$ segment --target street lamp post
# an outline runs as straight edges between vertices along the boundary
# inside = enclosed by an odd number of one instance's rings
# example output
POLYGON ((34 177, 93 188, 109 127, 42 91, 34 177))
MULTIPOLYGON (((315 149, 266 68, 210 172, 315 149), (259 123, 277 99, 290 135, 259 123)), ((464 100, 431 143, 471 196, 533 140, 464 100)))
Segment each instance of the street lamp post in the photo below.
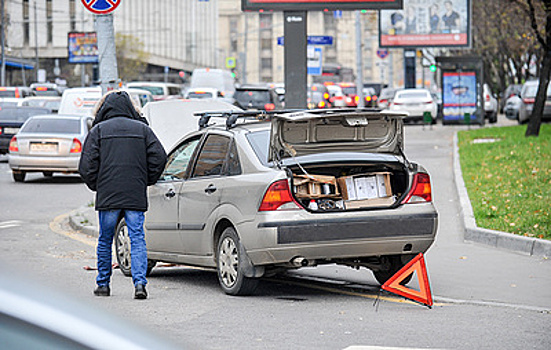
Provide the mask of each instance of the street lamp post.
POLYGON ((1 79, 0 84, 1 86, 5 86, 5 80, 6 82, 5 76, 6 72, 5 57, 5 18, 4 20, 5 15, 4 0, 1 0, 0 4, 1 8, 1 35, 0 33, 1 39, 1 50, 2 48, 1 57, 1 79))

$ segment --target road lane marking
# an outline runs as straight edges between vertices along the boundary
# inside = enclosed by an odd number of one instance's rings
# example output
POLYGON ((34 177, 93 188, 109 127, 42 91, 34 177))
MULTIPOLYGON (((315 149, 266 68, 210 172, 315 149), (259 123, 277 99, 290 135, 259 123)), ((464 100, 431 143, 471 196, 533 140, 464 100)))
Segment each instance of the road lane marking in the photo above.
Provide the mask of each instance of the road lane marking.
POLYGON ((18 227, 22 225, 24 223, 23 221, 15 220, 9 220, 11 221, 6 221, 0 222, 0 229, 10 228, 14 227, 18 227))

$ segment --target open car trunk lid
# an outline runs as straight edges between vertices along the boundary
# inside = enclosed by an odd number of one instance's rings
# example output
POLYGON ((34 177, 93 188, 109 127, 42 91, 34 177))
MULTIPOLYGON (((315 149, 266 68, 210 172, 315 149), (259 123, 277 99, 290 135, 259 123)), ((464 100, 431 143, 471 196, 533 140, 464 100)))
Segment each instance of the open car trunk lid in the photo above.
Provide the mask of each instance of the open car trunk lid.
POLYGON ((354 110, 347 110, 343 111, 333 111, 320 114, 304 111, 275 115, 272 120, 272 126, 270 140, 269 161, 280 161, 289 158, 319 153, 342 152, 383 153, 397 155, 403 155, 403 118, 408 114, 400 113, 354 110))

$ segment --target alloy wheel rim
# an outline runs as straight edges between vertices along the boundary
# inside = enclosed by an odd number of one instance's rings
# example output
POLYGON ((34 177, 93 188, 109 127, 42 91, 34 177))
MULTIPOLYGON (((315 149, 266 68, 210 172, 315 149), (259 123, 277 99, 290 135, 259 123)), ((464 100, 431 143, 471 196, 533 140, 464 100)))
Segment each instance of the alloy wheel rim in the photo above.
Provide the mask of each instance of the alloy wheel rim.
POLYGON ((123 268, 130 269, 131 265, 130 250, 130 242, 128 234, 128 230, 126 225, 123 225, 118 232, 119 249, 117 253, 119 257, 119 262, 123 268))
POLYGON ((222 281, 227 287, 231 287, 235 284, 237 280, 238 270, 238 254, 237 247, 234 241, 229 238, 225 238, 222 243, 220 247, 219 256, 219 263, 220 277, 222 281))

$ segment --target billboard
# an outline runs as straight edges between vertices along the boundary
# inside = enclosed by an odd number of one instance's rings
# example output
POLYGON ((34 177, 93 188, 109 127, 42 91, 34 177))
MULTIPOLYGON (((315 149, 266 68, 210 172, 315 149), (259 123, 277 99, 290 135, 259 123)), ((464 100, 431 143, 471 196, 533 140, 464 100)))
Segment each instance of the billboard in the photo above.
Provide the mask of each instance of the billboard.
POLYGON ((97 36, 95 32, 68 32, 68 63, 98 63, 98 51, 97 36))
POLYGON ((469 47, 471 40, 471 5, 470 0, 404 0, 403 10, 381 10, 379 18, 379 46, 388 48, 395 47, 407 48, 432 47, 469 47))
POLYGON ((373 9, 401 9, 403 0, 328 0, 324 1, 316 0, 242 0, 242 11, 249 11, 270 10, 279 11, 306 11, 310 10, 314 11, 333 10, 350 10, 373 9))
POLYGON ((478 99, 476 72, 474 71, 463 71, 461 72, 444 72, 442 75, 442 81, 443 121, 462 121, 466 112, 474 117, 477 109, 477 97, 478 99))

